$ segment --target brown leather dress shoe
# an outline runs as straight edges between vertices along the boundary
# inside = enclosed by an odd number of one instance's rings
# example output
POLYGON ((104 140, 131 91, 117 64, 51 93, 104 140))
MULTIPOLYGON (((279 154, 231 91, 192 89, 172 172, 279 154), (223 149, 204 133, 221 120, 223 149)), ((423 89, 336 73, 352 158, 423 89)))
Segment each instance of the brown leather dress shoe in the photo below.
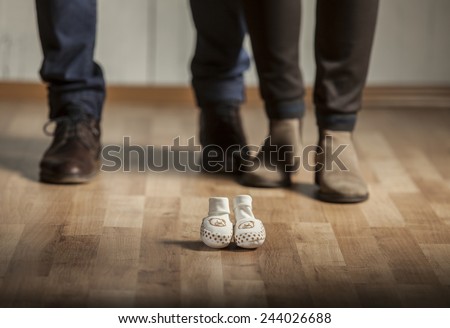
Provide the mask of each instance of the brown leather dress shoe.
POLYGON ((246 138, 243 129, 238 106, 225 104, 215 105, 215 108, 205 108, 201 110, 200 119, 200 140, 202 147, 202 168, 204 172, 213 173, 237 173, 241 160, 246 157, 244 151, 246 144, 246 138))
POLYGON ((52 134, 54 138, 50 147, 46 150, 40 163, 40 181, 48 183, 65 184, 84 183, 89 181, 99 172, 101 147, 100 140, 100 130, 99 121, 87 114, 82 113, 79 109, 71 108, 66 110, 67 115, 59 117, 51 121, 44 126, 44 131, 48 134, 47 130, 49 123, 55 122, 56 126, 55 130, 52 134))

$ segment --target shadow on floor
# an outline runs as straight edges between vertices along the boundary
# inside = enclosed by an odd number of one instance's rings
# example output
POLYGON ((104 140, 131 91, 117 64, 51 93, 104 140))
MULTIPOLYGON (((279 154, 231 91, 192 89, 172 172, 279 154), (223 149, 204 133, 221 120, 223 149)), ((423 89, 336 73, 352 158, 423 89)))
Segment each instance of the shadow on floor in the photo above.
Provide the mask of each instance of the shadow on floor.
POLYGON ((293 183, 289 189, 291 192, 299 194, 311 199, 317 200, 317 197, 318 187, 316 184, 312 183, 293 183))
MULTIPOLYGON (((142 150, 136 151, 130 151, 124 155, 123 145, 109 144, 104 146, 102 153, 102 170, 109 172, 151 173, 154 172, 168 174, 184 174, 201 173, 207 176, 215 179, 224 180, 234 179, 234 176, 229 174, 215 174, 205 173, 201 171, 200 162, 200 154, 194 150, 175 151, 168 151, 167 146, 152 146, 149 151, 148 146, 134 145, 142 150), (104 150, 113 149, 115 150, 108 155, 104 150)), ((51 138, 46 139, 40 138, 24 138, 0 134, 0 168, 8 171, 15 172, 32 181, 39 182, 39 163, 44 152, 51 142, 51 138)))
POLYGON ((18 173, 24 177, 32 181, 38 181, 38 166, 42 155, 49 143, 49 140, 16 137, 5 135, 0 135, 0 167, 6 170, 18 173))
POLYGON ((198 240, 161 240, 160 242, 165 245, 174 245, 187 250, 203 252, 216 252, 220 251, 237 252, 252 252, 256 249, 247 249, 241 248, 236 246, 236 244, 232 243, 226 248, 218 249, 211 248, 205 245, 202 241, 198 240))

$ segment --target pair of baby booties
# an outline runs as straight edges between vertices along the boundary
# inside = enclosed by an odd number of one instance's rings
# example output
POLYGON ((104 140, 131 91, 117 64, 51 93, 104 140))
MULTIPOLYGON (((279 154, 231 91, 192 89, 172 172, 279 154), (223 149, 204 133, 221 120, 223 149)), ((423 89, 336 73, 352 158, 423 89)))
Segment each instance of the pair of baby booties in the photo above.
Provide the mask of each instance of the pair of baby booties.
POLYGON ((225 248, 234 240, 237 246, 248 249, 252 249, 260 247, 265 242, 266 234, 262 221, 254 217, 252 210, 252 198, 248 195, 239 195, 234 198, 233 202, 233 206, 236 222, 233 227, 230 217, 229 200, 225 197, 213 197, 209 199, 209 209, 208 216, 203 219, 200 230, 201 240, 208 246, 214 248, 225 248))

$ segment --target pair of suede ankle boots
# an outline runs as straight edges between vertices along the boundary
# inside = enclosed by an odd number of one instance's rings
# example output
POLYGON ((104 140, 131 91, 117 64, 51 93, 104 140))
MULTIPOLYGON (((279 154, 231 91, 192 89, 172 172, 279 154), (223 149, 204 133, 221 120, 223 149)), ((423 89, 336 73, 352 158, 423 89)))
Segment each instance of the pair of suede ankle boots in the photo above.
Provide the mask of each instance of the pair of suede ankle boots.
MULTIPOLYGON (((234 146, 240 147, 239 160, 222 155, 224 163, 230 160, 234 160, 234 172, 238 171, 239 182, 245 186, 270 188, 279 187, 285 187, 291 185, 291 176, 301 167, 301 119, 290 119, 270 120, 269 135, 255 156, 249 156, 245 150, 246 142, 239 114, 237 108, 230 107, 221 114, 205 114, 209 111, 203 110, 201 116, 200 132, 202 146, 215 145, 220 149, 229 149, 234 146)), ((366 200, 369 195, 367 186, 360 170, 351 132, 345 131, 321 130, 315 160, 315 182, 318 186, 317 197, 323 201, 338 203, 354 203, 366 200)), ((210 152, 204 148, 203 154, 203 163, 207 163, 211 158, 210 152)))

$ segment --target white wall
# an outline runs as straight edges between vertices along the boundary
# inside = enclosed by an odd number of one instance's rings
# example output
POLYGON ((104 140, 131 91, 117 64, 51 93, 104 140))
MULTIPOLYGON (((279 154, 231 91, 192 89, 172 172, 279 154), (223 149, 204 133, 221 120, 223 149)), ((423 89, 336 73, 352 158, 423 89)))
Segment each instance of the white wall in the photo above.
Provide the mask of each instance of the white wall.
MULTIPOLYGON (((124 84, 189 84, 188 64, 193 50, 194 35, 187 0, 99 0, 98 46, 96 56, 103 66, 109 83, 124 84)), ((369 80, 369 84, 382 85, 450 85, 450 0, 381 0, 380 14, 369 80)), ((37 34, 33 0, 0 0, 0 80, 38 81, 37 73, 42 57, 37 34)), ((306 81, 310 84, 314 77, 314 65, 312 48, 315 0, 303 0, 302 48, 301 62, 306 81)), ((256 80, 253 68, 246 77, 250 84, 254 84, 256 80)))

